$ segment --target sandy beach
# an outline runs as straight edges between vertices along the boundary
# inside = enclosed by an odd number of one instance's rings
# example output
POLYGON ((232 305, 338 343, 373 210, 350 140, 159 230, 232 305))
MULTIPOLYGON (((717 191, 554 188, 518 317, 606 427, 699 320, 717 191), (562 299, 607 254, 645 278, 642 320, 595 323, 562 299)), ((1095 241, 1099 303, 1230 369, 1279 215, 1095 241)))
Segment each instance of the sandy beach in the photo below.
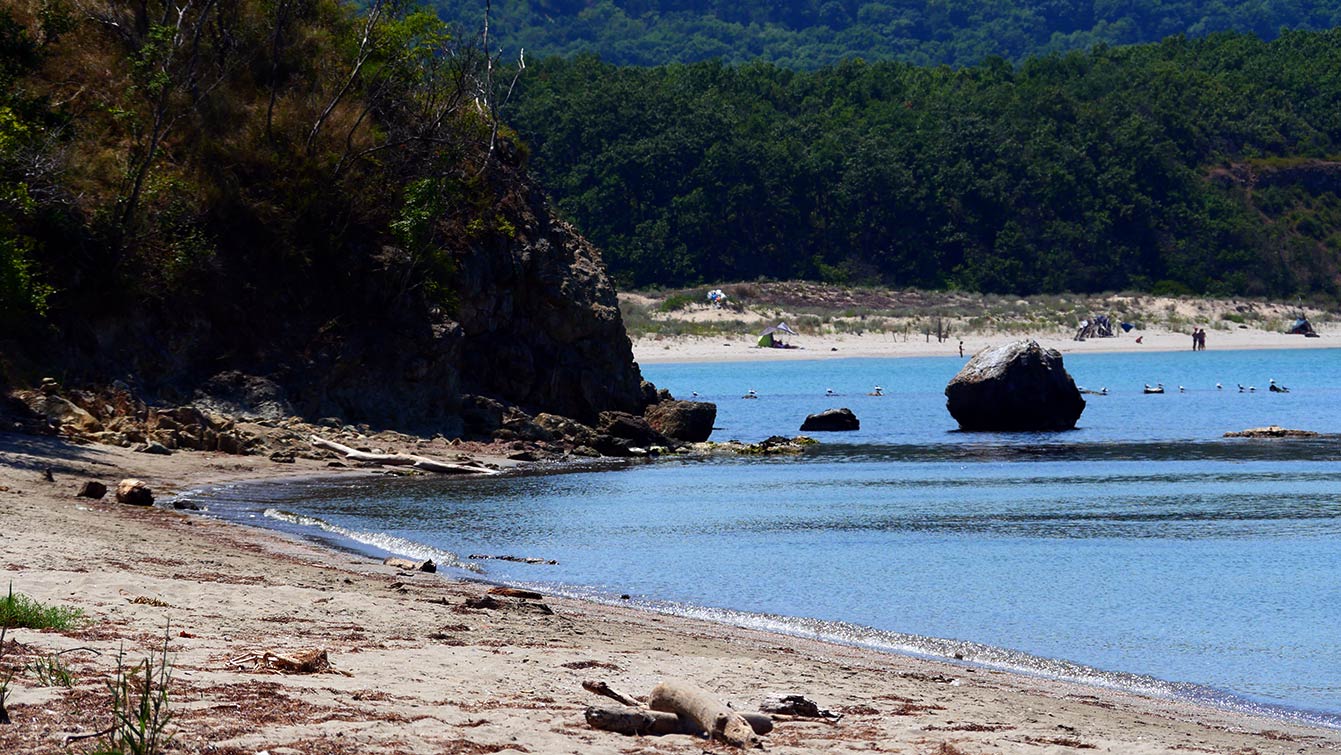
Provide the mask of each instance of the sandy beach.
POLYGON ((1115 326, 1125 316, 1113 313, 1114 336, 1076 340, 1075 317, 1059 316, 1047 301, 1017 300, 1011 314, 992 316, 988 310, 1003 307, 975 297, 960 302, 953 295, 880 291, 861 293, 850 289, 815 288, 811 283, 773 284, 793 299, 783 305, 770 301, 721 307, 697 303, 669 312, 659 309, 662 300, 638 293, 620 293, 622 306, 640 320, 639 330, 632 330, 635 358, 642 364, 677 362, 710 362, 959 356, 961 347, 965 358, 988 346, 1028 337, 1063 354, 1112 353, 1191 350, 1194 327, 1207 332, 1206 350, 1341 348, 1341 334, 1328 311, 1277 303, 1142 296, 1110 296, 1070 301, 1067 305, 1089 311, 1111 311, 1126 307, 1139 326, 1126 333, 1115 326), (758 348, 758 332, 783 321, 790 324, 799 334, 782 336, 792 348, 758 348), (1306 315, 1320 337, 1310 338, 1285 332, 1295 316, 1306 315), (905 309, 872 309, 873 314, 851 314, 861 305, 890 308, 900 303, 905 309), (945 310, 960 313, 954 316, 932 315, 945 310), (943 327, 943 338, 938 340, 935 327, 943 327), (874 314, 881 312, 904 312, 900 316, 874 314))
POLYGON ((188 451, 157 457, 104 446, 78 446, 54 439, 0 433, 0 561, 14 590, 43 602, 82 609, 87 620, 72 632, 10 630, 0 665, 15 671, 7 705, 13 724, 0 726, 0 753, 89 752, 95 739, 63 745, 66 736, 101 730, 111 717, 106 683, 120 647, 132 663, 166 643, 172 670, 173 752, 252 753, 559 753, 720 752, 731 748, 682 735, 637 738, 590 729, 583 708, 610 702, 582 690, 581 681, 595 678, 640 697, 663 679, 685 679, 745 711, 769 693, 799 693, 844 716, 840 722, 780 721, 763 742, 773 752, 1056 753, 1095 750, 1131 753, 1288 753, 1341 750, 1341 732, 953 663, 928 661, 559 598, 532 600, 498 597, 498 608, 468 608, 490 585, 395 569, 375 561, 164 507, 144 508, 74 497, 81 482, 138 477, 153 486, 161 504, 172 492, 213 483, 335 473, 316 459, 281 465, 267 459, 188 451), (235 661, 269 652, 287 656, 307 650, 324 650, 334 671, 309 674, 266 673, 235 661), (60 651, 75 680, 71 689, 39 686, 32 663, 60 651))
MULTIPOLYGON (((847 358, 879 358, 959 356, 960 337, 955 335, 941 342, 921 334, 867 333, 832 333, 789 337, 789 343, 797 348, 758 348, 756 337, 751 334, 736 336, 651 336, 634 340, 635 359, 642 364, 685 362, 812 360, 847 358)), ((1064 355, 1095 353, 1130 353, 1191 350, 1191 334, 1157 329, 1107 338, 1094 338, 1078 341, 1069 335, 1052 332, 1014 333, 973 333, 962 336, 964 358, 984 348, 1022 338, 1033 338, 1046 348, 1056 349, 1064 355)), ((1208 332, 1207 350, 1290 349, 1339 348, 1341 341, 1335 334, 1321 330, 1318 339, 1251 328, 1208 332)))

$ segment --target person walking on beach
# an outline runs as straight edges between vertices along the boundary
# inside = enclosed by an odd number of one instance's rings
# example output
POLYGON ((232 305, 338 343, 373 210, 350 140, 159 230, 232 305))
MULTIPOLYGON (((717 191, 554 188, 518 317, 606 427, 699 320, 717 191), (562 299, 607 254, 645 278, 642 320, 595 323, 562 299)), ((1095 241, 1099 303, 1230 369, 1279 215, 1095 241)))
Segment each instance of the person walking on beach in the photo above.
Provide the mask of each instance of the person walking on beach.
POLYGON ((958 341, 959 355, 962 358, 964 355, 964 345, 962 339, 958 341))
POLYGON ((1199 334, 1201 329, 1195 327, 1192 336, 1192 350, 1195 351, 1199 350, 1200 338, 1199 334))
POLYGON ((1206 333, 1204 329, 1199 329, 1199 350, 1205 350, 1206 346, 1206 333))

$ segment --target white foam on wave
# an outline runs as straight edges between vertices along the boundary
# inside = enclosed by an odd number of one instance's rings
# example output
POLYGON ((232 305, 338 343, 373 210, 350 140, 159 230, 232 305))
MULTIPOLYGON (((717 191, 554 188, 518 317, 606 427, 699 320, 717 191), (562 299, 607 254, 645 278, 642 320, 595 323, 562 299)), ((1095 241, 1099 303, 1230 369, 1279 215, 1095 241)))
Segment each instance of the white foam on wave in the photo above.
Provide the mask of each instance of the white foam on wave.
POLYGON ((387 533, 356 530, 331 523, 317 517, 290 512, 275 508, 267 508, 261 513, 264 517, 296 526, 313 528, 394 554, 422 560, 427 559, 432 560, 441 567, 457 568, 476 573, 484 573, 479 565, 461 560, 457 554, 387 533))

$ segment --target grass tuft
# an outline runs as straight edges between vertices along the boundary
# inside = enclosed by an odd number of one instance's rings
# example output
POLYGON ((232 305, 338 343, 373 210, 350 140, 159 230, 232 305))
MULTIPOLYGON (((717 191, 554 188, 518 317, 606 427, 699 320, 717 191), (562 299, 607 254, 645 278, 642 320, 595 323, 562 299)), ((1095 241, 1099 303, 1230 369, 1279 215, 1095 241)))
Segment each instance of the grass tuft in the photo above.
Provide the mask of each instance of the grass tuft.
POLYGON ((112 696, 113 721, 92 755, 157 755, 168 748, 175 733, 168 729, 174 714, 168 708, 171 679, 171 667, 168 662, 168 636, 166 632, 161 653, 150 652, 149 656, 134 666, 126 667, 124 651, 118 652, 116 677, 108 683, 112 696))
POLYGON ((0 627, 11 628, 45 629, 66 630, 71 629, 83 619, 84 613, 81 609, 57 606, 47 606, 23 594, 14 592, 11 584, 8 595, 0 599, 0 627))

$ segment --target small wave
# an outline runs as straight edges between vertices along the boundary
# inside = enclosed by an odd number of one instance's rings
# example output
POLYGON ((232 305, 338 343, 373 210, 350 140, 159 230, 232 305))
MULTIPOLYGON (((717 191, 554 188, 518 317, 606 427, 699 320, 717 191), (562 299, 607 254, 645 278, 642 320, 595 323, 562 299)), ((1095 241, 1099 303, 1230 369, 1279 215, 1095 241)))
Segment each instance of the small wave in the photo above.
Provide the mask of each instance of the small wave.
POLYGON ((316 517, 268 507, 261 514, 266 518, 301 527, 313 528, 390 553, 418 559, 430 559, 440 566, 460 569, 476 573, 483 573, 483 569, 477 564, 464 561, 455 553, 426 545, 401 537, 378 532, 369 532, 343 527, 316 517))

